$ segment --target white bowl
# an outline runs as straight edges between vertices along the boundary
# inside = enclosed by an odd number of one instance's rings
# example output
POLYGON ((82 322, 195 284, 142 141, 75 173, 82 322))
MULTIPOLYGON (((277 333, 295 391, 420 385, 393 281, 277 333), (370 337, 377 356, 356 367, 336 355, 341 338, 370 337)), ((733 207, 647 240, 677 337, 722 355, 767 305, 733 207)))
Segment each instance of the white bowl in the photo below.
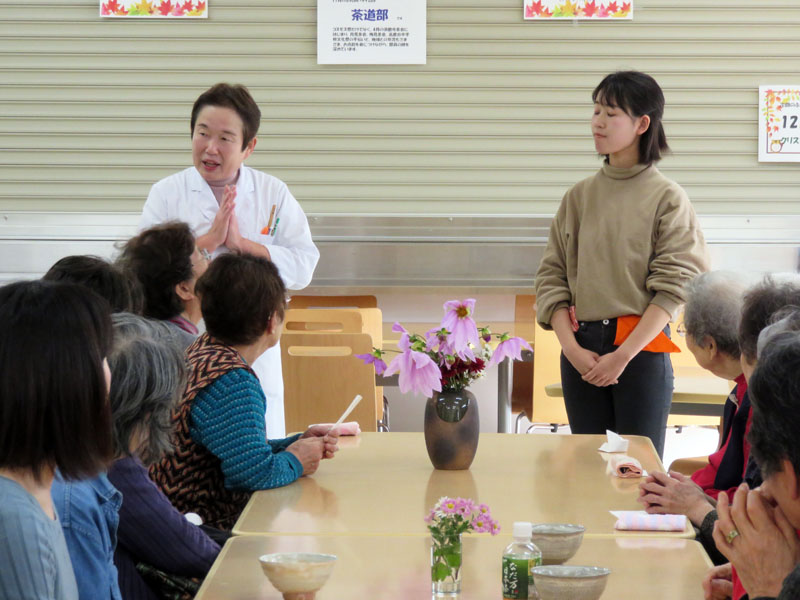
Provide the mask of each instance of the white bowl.
POLYGON ((605 588, 610 570, 602 567, 558 565, 532 567, 532 572, 535 586, 542 600, 596 600, 600 598, 605 588))
POLYGON ((263 571, 272 584, 281 592, 286 600, 310 600, 314 598, 316 592, 324 585, 331 573, 337 559, 336 555, 312 553, 277 553, 260 556, 259 560, 263 571))
POLYGON ((544 524, 534 524, 532 528, 532 542, 542 551, 543 564, 547 565, 554 564, 561 564, 573 556, 577 551, 582 543, 585 527, 581 525, 554 523, 546 523, 544 524))

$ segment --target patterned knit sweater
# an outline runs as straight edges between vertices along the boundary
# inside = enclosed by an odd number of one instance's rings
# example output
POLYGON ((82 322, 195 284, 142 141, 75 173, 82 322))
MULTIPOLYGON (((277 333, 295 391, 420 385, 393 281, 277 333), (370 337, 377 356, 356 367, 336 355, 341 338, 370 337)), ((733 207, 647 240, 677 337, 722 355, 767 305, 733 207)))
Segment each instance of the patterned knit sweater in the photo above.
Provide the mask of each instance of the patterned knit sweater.
POLYGON ((302 465, 294 455, 283 450, 300 435, 278 440, 267 440, 264 417, 266 401, 257 377, 237 351, 204 333, 187 351, 190 373, 185 392, 173 416, 175 431, 175 449, 149 469, 151 477, 179 511, 198 513, 207 524, 223 529, 231 529, 247 502, 252 491, 283 486, 295 481, 302 473, 302 465))

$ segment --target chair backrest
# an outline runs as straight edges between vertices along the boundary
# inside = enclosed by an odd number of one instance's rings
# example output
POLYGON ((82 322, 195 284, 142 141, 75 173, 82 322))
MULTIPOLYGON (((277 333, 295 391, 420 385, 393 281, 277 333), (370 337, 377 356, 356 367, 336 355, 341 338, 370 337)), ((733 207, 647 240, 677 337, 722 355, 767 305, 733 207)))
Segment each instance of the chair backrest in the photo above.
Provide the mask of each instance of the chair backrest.
POLYGON ((375 373, 372 365, 365 365, 355 354, 369 353, 372 349, 373 340, 367 333, 308 333, 286 332, 281 339, 282 364, 284 381, 284 406, 287 431, 304 431, 310 424, 336 421, 357 393, 364 398, 347 420, 358 420, 363 431, 376 431, 378 418, 377 403, 366 400, 376 397, 375 373))
POLYGON ((563 397, 548 397, 545 391, 545 386, 561 382, 560 365, 561 347, 554 332, 545 330, 535 321, 535 336, 533 378, 533 413, 530 419, 532 423, 564 424, 568 423, 563 397))
MULTIPOLYGON (((524 411, 529 418, 532 416, 533 402, 533 364, 529 362, 520 362, 516 361, 511 364, 513 369, 512 388, 512 412, 519 412, 524 411)), ((534 346, 535 328, 535 315, 534 306, 536 295, 515 295, 514 335, 523 338, 534 346)))
POLYGON ((364 332, 364 316, 356 309, 302 309, 290 308, 285 312, 284 331, 289 332, 341 333, 357 333, 364 332))
POLYGON ((345 296, 323 296, 301 295, 292 295, 289 306, 292 308, 322 308, 329 307, 352 308, 377 308, 377 300, 375 296, 371 295, 345 296))

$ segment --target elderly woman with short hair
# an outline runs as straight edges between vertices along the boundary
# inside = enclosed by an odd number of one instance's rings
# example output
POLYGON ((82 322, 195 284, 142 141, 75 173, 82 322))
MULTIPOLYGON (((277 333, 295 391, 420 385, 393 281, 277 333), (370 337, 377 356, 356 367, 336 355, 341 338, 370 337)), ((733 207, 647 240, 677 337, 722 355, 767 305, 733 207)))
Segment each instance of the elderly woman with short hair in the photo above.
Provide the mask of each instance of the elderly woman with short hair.
POLYGON ((142 314, 147 317, 164 321, 185 350, 199 334, 197 325, 202 318, 199 299, 195 293, 195 283, 207 268, 207 257, 197 247, 194 234, 185 222, 173 221, 146 229, 126 242, 116 262, 133 275, 141 285, 144 296, 144 306, 142 314))
MULTIPOLYGON (((753 453, 765 480, 757 490, 751 490, 745 483, 735 492, 731 502, 726 494, 720 494, 718 508, 719 517, 714 532, 714 538, 720 551, 729 558, 734 568, 733 598, 741 597, 741 586, 751 600, 788 600, 800 597, 800 543, 797 532, 800 528, 800 382, 800 334, 796 331, 783 331, 776 334, 766 343, 750 380, 754 416, 750 436, 753 453)), ((713 578, 721 568, 711 572, 704 583, 707 598, 721 598, 729 589, 721 588, 721 580, 713 578)))
POLYGON ((171 575, 200 578, 204 577, 221 548, 199 528, 186 520, 149 478, 146 466, 161 457, 171 446, 171 412, 185 384, 184 359, 166 324, 123 313, 113 315, 115 342, 109 357, 112 379, 110 394, 116 459, 108 473, 108 478, 123 495, 119 516, 118 540, 114 560, 118 570, 120 590, 124 599, 157 599, 157 593, 137 570, 137 565, 146 565, 171 575))
POLYGON ((323 458, 332 458, 337 449, 338 432, 327 426, 312 426, 304 433, 277 439, 268 439, 265 423, 266 398, 252 365, 261 354, 278 343, 283 327, 286 289, 275 265, 266 259, 249 255, 223 254, 215 259, 197 283, 206 330, 187 351, 190 375, 183 397, 175 413, 176 450, 150 467, 151 476, 179 510, 198 513, 208 524, 226 530, 232 528, 253 491, 284 486, 315 472, 323 458))

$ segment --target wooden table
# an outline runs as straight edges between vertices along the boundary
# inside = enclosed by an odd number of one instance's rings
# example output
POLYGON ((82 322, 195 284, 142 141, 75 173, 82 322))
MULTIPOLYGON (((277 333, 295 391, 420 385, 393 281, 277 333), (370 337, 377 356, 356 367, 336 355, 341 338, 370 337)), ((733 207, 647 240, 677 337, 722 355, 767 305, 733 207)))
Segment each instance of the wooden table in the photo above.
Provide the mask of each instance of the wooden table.
MULTIPOLYGON (((507 358, 497 364, 498 373, 497 420, 497 433, 512 433, 512 426, 511 395, 512 391, 511 370, 511 360, 507 358)), ((396 350, 401 334, 391 330, 392 324, 384 322, 383 337, 383 349, 396 350)), ((492 333, 498 334, 509 333, 515 334, 515 322, 479 322, 478 325, 488 327, 492 333)), ((408 331, 422 335, 435 327, 439 327, 441 323, 408 323, 404 325, 408 331)), ((376 375, 376 386, 398 386, 398 375, 386 377, 376 375)), ((533 362, 533 352, 523 349, 522 356, 522 362, 533 362)), ((531 347, 535 346, 532 338, 527 340, 531 347)))
MULTIPOLYGON (((324 537, 300 536, 243 536, 233 538, 227 542, 197 596, 197 600, 280 600, 281 596, 262 572, 258 559, 263 554, 282 551, 310 551, 336 554, 338 558, 330 579, 317 594, 317 600, 340 600, 346 598, 358 598, 386 600, 404 600, 430 597, 429 538, 408 536, 346 536, 324 537)), ((603 598, 607 600, 675 600, 703 599, 701 581, 711 564, 699 543, 691 540, 670 538, 585 538, 581 547, 568 564, 604 566, 612 570, 603 598)), ((501 557, 503 548, 510 542, 510 536, 481 534, 465 537, 464 546, 461 600, 482 600, 501 598, 501 557)))
MULTIPOLYGON (((421 433, 365 433, 355 438, 342 438, 336 459, 323 462, 317 473, 282 488, 255 492, 234 528, 235 534, 345 535, 429 535, 422 518, 441 496, 460 496, 487 503, 504 531, 510 532, 514 521, 579 523, 586 527, 588 535, 628 535, 613 529, 615 520, 608 510, 640 510, 642 505, 637 503, 639 479, 622 479, 606 474, 605 454, 596 451, 606 436, 586 435, 522 435, 482 433, 476 456, 470 470, 444 471, 432 469, 421 433)), ((649 439, 637 436, 626 436, 631 441, 628 454, 638 459, 647 471, 664 470, 649 439)), ((680 535, 694 537, 688 525, 687 530, 679 534, 653 533, 659 536, 680 535)))

